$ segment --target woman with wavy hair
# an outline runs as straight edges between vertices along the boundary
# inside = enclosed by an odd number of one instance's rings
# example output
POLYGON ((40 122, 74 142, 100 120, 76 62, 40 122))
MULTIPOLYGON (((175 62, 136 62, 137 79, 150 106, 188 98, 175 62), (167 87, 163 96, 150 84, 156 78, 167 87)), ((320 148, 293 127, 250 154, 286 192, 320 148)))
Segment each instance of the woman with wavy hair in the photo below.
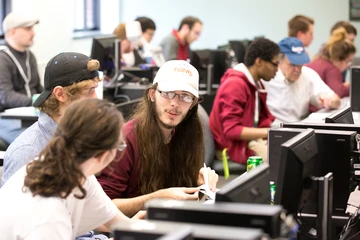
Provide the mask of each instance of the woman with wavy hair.
POLYGON ((341 27, 333 31, 327 43, 322 48, 320 56, 310 63, 307 66, 315 70, 327 85, 341 98, 349 96, 349 89, 350 85, 348 81, 343 83, 343 78, 342 73, 350 67, 356 51, 355 45, 347 37, 347 33, 345 28, 341 27))
POLYGON ((4 239, 73 239, 78 235, 103 225, 102 230, 108 230, 109 226, 116 221, 127 219, 116 207, 106 195, 97 181, 94 174, 106 167, 114 158, 117 152, 122 153, 126 146, 121 131, 124 122, 121 113, 111 104, 103 100, 95 99, 81 99, 71 104, 65 111, 59 123, 55 134, 49 143, 41 152, 38 159, 33 160, 14 174, 0 190, 0 210, 2 217, 7 219, 0 222, 0 230, 4 239))

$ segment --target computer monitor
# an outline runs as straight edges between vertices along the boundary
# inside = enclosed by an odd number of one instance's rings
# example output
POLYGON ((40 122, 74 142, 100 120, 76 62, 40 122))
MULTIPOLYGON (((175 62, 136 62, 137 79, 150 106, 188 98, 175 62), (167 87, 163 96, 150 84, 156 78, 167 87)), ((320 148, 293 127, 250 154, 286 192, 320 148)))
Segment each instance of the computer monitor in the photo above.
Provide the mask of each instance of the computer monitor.
MULTIPOLYGON (((324 176, 328 173, 332 171, 334 179, 333 184, 334 193, 336 193, 336 198, 333 199, 333 215, 340 216, 345 216, 345 211, 349 194, 353 191, 354 187, 357 183, 354 178, 352 167, 352 162, 354 158, 353 153, 356 144, 355 139, 356 131, 350 131, 328 130, 320 129, 315 129, 315 133, 318 150, 318 158, 315 176, 320 177, 324 176)), ((282 159, 280 158, 281 144, 307 129, 293 128, 279 128, 277 129, 270 129, 268 141, 269 149, 269 160, 271 176, 271 181, 275 181, 275 184, 279 183, 278 178, 280 162, 282 159)), ((316 213, 317 204, 318 200, 316 196, 308 201, 303 210, 303 212, 310 213, 316 213)))
POLYGON ((261 229, 237 227, 219 226, 213 225, 192 223, 168 221, 148 220, 142 220, 140 221, 129 221, 117 223, 111 226, 112 235, 115 236, 114 240, 132 240, 153 239, 162 240, 169 239, 174 240, 178 239, 213 240, 260 240, 264 235, 261 229))
POLYGON ((209 63, 213 65, 212 78, 212 84, 216 84, 219 85, 220 83, 220 81, 225 72, 230 66, 229 59, 229 55, 228 51, 224 50, 211 50, 210 52, 210 56, 209 63))
POLYGON ((247 47, 246 43, 243 42, 245 41, 235 40, 230 40, 229 42, 230 48, 234 51, 236 59, 237 59, 239 63, 243 63, 244 61, 245 56, 246 52, 246 47, 247 47))
POLYGON ((331 114, 327 117, 325 119, 325 123, 341 123, 350 124, 354 124, 354 120, 353 118, 352 111, 351 107, 347 107, 340 109, 335 112, 331 114))
POLYGON ((210 49, 203 49, 199 50, 195 50, 191 52, 190 63, 192 65, 198 70, 199 74, 199 81, 200 85, 202 84, 206 84, 207 82, 207 65, 209 64, 210 54, 210 49))
POLYGON ((93 38, 92 45, 91 53, 90 58, 97 59, 100 63, 100 70, 104 72, 104 76, 110 77, 111 78, 115 76, 118 72, 121 66, 121 50, 120 42, 114 34, 110 36, 106 36, 98 37, 93 38))
POLYGON ((296 215, 306 201, 310 192, 312 181, 312 177, 315 176, 316 170, 316 163, 318 155, 318 151, 314 129, 307 129, 284 143, 281 146, 281 158, 279 172, 278 183, 276 187, 275 204, 281 204, 288 213, 296 215))
POLYGON ((261 165, 252 170, 248 172, 244 173, 232 181, 225 185, 218 191, 217 190, 216 195, 215 202, 228 202, 251 203, 255 203, 270 204, 270 186, 269 184, 270 180, 269 176, 270 172, 270 168, 268 164, 261 164, 261 165))

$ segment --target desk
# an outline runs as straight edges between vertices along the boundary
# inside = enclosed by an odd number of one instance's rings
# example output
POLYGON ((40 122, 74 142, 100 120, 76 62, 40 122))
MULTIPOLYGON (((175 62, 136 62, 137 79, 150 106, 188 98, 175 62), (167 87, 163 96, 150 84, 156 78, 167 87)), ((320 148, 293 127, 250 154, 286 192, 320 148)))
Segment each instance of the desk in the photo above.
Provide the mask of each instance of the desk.
MULTIPOLYGON (((341 99, 341 103, 339 109, 321 109, 318 111, 314 113, 312 113, 306 118, 301 121, 301 122, 306 123, 325 123, 325 119, 326 117, 342 108, 350 106, 350 102, 349 97, 346 97, 341 99)), ((360 124, 360 112, 357 112, 353 111, 352 113, 355 125, 356 124, 360 124)))
POLYGON ((30 126, 35 122, 38 120, 38 114, 35 113, 35 108, 33 107, 20 107, 18 108, 14 108, 5 110, 5 112, 1 113, 1 118, 4 119, 14 119, 21 120, 21 126, 24 128, 26 128, 30 126))

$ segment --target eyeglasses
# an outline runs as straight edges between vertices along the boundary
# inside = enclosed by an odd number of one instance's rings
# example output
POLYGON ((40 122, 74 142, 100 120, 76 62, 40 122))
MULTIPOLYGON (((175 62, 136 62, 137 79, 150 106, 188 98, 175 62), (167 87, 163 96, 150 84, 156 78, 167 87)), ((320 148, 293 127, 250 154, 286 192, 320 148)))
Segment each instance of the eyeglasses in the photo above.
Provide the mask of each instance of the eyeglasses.
POLYGON ((270 59, 269 61, 266 61, 272 64, 273 66, 278 67, 279 63, 272 62, 270 59))
POLYGON ((352 64, 352 61, 350 60, 342 60, 349 66, 353 65, 352 64))
POLYGON ((170 92, 172 91, 168 92, 162 91, 158 89, 156 89, 160 94, 161 97, 169 99, 172 99, 177 95, 179 96, 179 100, 186 103, 192 103, 195 98, 192 96, 187 94, 176 94, 175 92, 170 92))
POLYGON ((116 147, 118 151, 119 149, 120 153, 121 151, 126 150, 124 149, 128 146, 126 145, 128 144, 125 143, 121 144, 116 147))

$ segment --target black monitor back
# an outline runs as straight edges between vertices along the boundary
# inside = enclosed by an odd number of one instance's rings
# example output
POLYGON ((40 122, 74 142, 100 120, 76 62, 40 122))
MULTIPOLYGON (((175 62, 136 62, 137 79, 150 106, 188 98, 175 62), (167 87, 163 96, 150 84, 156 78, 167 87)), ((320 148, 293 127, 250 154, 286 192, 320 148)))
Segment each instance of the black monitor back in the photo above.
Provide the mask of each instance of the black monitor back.
POLYGON ((353 118, 352 111, 351 107, 345 107, 336 111, 325 118, 325 123, 341 123, 350 124, 354 124, 354 120, 353 118))
POLYGON ((237 59, 239 63, 243 63, 244 61, 245 56, 246 52, 246 47, 247 47, 244 41, 236 40, 230 40, 229 42, 230 48, 234 51, 236 59, 237 59))
POLYGON ((213 79, 212 84, 220 84, 220 81, 225 72, 230 66, 229 58, 229 54, 228 51, 224 50, 211 50, 210 53, 210 58, 209 63, 213 64, 213 68, 212 75, 213 79))
POLYGON ((351 69, 351 78, 350 97, 350 104, 352 108, 352 110, 356 112, 360 112, 360 70, 360 66, 353 66, 351 69))
POLYGON ((109 77, 113 77, 115 73, 116 64, 119 69, 121 65, 121 50, 120 41, 116 41, 118 38, 114 35, 110 35, 112 36, 107 36, 97 37, 93 38, 91 52, 90 57, 94 59, 96 59, 100 62, 100 66, 99 70, 103 71, 105 75, 109 77), (115 60, 115 44, 117 44, 119 49, 118 54, 118 62, 116 63, 115 60))
POLYGON ((131 240, 154 239, 172 239, 170 240, 179 239, 212 240, 260 240, 263 235, 262 230, 258 229, 236 227, 216 226, 212 225, 191 223, 191 224, 180 222, 173 222, 150 220, 144 220, 140 221, 123 222, 112 226, 112 232, 116 234, 114 240, 131 239, 131 240), (191 231, 191 238, 189 238, 189 234, 191 231))
POLYGON ((223 186, 220 190, 216 192, 216 202, 228 202, 251 203, 255 203, 266 204, 270 203, 270 184, 269 186, 270 178, 270 167, 266 164, 262 164, 254 169, 241 175, 235 179, 223 186))
POLYGON ((252 228, 261 229, 266 233, 273 237, 279 237, 280 231, 280 216, 283 212, 283 207, 276 205, 272 206, 268 204, 225 203, 205 204, 192 201, 184 201, 160 199, 153 199, 146 202, 145 207, 147 211, 146 217, 151 220, 155 220, 180 222, 227 226, 252 228))
MULTIPOLYGON (((319 161, 316 168, 316 176, 323 176, 332 171, 334 178, 334 192, 336 196, 333 200, 333 214, 339 216, 345 215, 345 210, 348 197, 357 182, 354 178, 352 166, 352 162, 354 157, 352 152, 355 148, 355 138, 356 132, 352 131, 340 131, 315 129, 315 133, 318 149, 318 159, 319 161)), ((299 131, 303 131, 306 129, 286 128, 281 129, 271 129, 269 132, 269 161, 271 168, 271 176, 276 176, 278 173, 280 159, 278 154, 279 144, 294 135, 298 134, 299 131)), ((303 210, 308 213, 315 213, 316 209, 317 195, 313 194, 311 199, 303 210)))

